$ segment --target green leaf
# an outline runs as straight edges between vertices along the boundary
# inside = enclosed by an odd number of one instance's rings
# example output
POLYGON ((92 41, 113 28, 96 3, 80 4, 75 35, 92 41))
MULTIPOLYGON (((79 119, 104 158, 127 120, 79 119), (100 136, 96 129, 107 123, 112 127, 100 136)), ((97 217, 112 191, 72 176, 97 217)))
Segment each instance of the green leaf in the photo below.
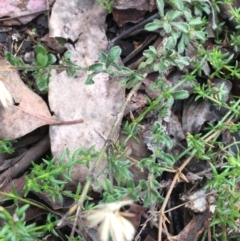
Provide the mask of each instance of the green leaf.
POLYGON ((189 97, 189 95, 188 91, 184 90, 180 90, 180 91, 173 92, 172 95, 174 98, 175 99, 180 100, 178 99, 182 100, 185 99, 189 97))
POLYGON ((198 18, 193 18, 189 21, 189 25, 198 25, 202 24, 202 21, 200 17, 196 17, 198 18))
POLYGON ((23 214, 29 207, 31 205, 27 204, 19 208, 17 208, 16 212, 17 216, 19 216, 23 214))
POLYGON ((103 52, 101 52, 99 56, 100 61, 104 63, 106 63, 107 59, 107 54, 103 52))
POLYGON ((166 33, 170 33, 172 30, 172 28, 170 24, 166 22, 164 22, 163 27, 163 28, 166 33))
POLYGON ((149 49, 145 50, 144 49, 143 55, 147 58, 156 58, 157 57, 157 53, 154 53, 154 52, 150 50, 150 47, 153 47, 151 46, 150 45, 149 49))
POLYGON ((176 66, 180 69, 183 69, 184 67, 189 65, 190 63, 190 58, 189 57, 185 57, 181 56, 180 58, 176 59, 175 58, 175 62, 176 66))
POLYGON ((166 135, 164 135, 164 143, 167 147, 168 149, 172 149, 173 145, 172 139, 168 136, 166 135))
POLYGON ((139 70, 146 67, 147 65, 147 63, 145 62, 141 62, 139 66, 138 65, 138 70, 139 70))
POLYGON ((56 37, 57 42, 61 45, 64 46, 65 43, 66 45, 67 41, 65 38, 60 37, 56 37))
POLYGON ((201 31, 195 31, 195 38, 199 39, 203 41, 207 40, 206 39, 206 37, 205 32, 201 31))
POLYGON ((153 56, 157 55, 157 52, 155 47, 153 46, 149 46, 149 50, 155 55, 153 56))
POLYGON ((175 47, 177 42, 175 38, 172 36, 171 36, 167 38, 166 44, 166 48, 171 49, 171 50, 175 48, 173 47, 175 47))
POLYGON ((46 64, 50 65, 56 63, 57 60, 55 56, 56 55, 50 54, 48 56, 48 63, 46 64))
POLYGON ((166 16, 170 21, 171 22, 182 15, 183 14, 179 11, 173 10, 171 10, 167 12, 166 16))
POLYGON ((33 75, 36 79, 37 83, 37 85, 40 91, 47 91, 48 89, 49 81, 50 77, 50 73, 49 72, 39 71, 35 71, 33 74, 33 75))
POLYGON ((14 66, 17 67, 25 67, 23 66, 27 67, 28 65, 24 63, 22 59, 11 54, 12 53, 7 52, 5 55, 7 60, 14 66))
POLYGON ((72 68, 73 69, 67 69, 67 72, 68 76, 74 78, 76 75, 76 69, 72 68))
POLYGON ((171 155, 166 153, 162 153, 162 157, 161 158, 167 163, 169 167, 173 167, 171 166, 175 163, 175 159, 174 159, 172 155, 171 157, 171 155))
POLYGON ((156 0, 158 10, 161 17, 164 16, 164 1, 162 0, 156 0))
POLYGON ((102 186, 104 190, 110 193, 112 192, 112 185, 109 179, 104 179, 102 182, 102 186))
POLYGON ((123 70, 122 69, 122 67, 120 67, 116 62, 113 62, 111 65, 116 69, 119 71, 123 70))
POLYGON ((40 66, 45 67, 47 66, 48 60, 48 56, 46 55, 42 55, 44 54, 40 53, 38 54, 37 55, 37 62, 40 66))
POLYGON ((173 22, 172 25, 176 27, 176 28, 182 32, 187 33, 189 30, 189 25, 187 23, 183 22, 173 22))
POLYGON ((109 52, 107 56, 106 65, 107 69, 112 63, 113 62, 119 58, 121 54, 121 48, 118 46, 116 46, 112 48, 109 52))
MULTIPOLYGON (((146 180, 142 179, 140 180, 139 181, 139 186, 140 186, 142 190, 146 190, 148 186, 148 182, 146 180)), ((137 165, 141 168, 145 167, 143 166, 139 165, 141 166, 137 165)))
POLYGON ((167 67, 163 61, 159 63, 158 66, 158 71, 161 73, 163 73, 167 71, 167 67))
POLYGON ((93 71, 98 73, 103 71, 103 64, 101 63, 96 63, 94 64, 89 66, 88 69, 89 71, 93 71))
POLYGON ((182 11, 184 7, 184 4, 182 0, 174 0, 173 3, 174 6, 180 11, 182 11))
POLYGON ((89 74, 85 83, 87 85, 95 84, 94 83, 93 77, 97 74, 93 73, 91 74, 89 74))
POLYGON ((184 9, 183 14, 187 22, 189 22, 192 17, 192 13, 191 13, 190 9, 184 9))
POLYGON ((153 63, 154 61, 154 59, 153 58, 149 58, 146 60, 146 64, 149 65, 153 63))
POLYGON ((185 46, 184 35, 182 35, 178 44, 178 51, 180 54, 184 52, 185 48, 185 46))
POLYGON ((210 166, 215 177, 219 175, 218 174, 216 167, 210 162, 209 161, 210 166))
POLYGON ((37 54, 47 55, 47 51, 46 48, 39 44, 39 45, 35 47, 35 50, 37 54))
POLYGON ((145 30, 150 31, 154 31, 163 27, 164 22, 160 20, 157 19, 155 20, 151 23, 149 23, 146 25, 145 26, 145 30))
POLYGON ((69 59, 71 58, 72 54, 70 51, 66 51, 64 54, 64 58, 69 59))
POLYGON ((121 85, 123 86, 127 84, 127 82, 131 80, 132 78, 133 80, 133 76, 126 76, 125 78, 121 79, 120 84, 121 85))

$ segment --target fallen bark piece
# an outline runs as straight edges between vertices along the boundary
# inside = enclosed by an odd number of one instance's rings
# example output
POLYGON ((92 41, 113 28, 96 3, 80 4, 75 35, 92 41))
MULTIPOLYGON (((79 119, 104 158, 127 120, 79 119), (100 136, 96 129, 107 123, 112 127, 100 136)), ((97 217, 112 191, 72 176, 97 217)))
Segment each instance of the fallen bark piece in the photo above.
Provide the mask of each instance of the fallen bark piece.
POLYGON ((208 209, 204 213, 197 215, 194 217, 192 219, 186 227, 176 236, 172 236, 170 239, 170 240, 183 241, 198 241, 200 236, 204 230, 208 228, 209 226, 211 214, 208 209))
MULTIPOLYGON (((99 73, 94 79, 94 85, 85 85, 88 73, 84 72, 77 73, 77 78, 70 78, 65 71, 60 73, 53 70, 51 74, 49 89, 49 103, 52 111, 61 119, 76 119, 83 118, 84 122, 80 125, 50 126, 51 151, 58 161, 63 152, 68 148, 72 154, 80 147, 87 150, 93 146, 96 153, 104 146, 105 141, 97 132, 107 137, 112 127, 124 101, 124 88, 120 86, 119 79, 112 79, 105 73, 99 73)), ((50 21, 50 37, 62 37, 74 40, 78 39, 74 46, 67 44, 65 45, 72 54, 71 60, 75 63, 83 67, 93 64, 98 61, 100 52, 106 51, 108 42, 105 33, 104 26, 107 13, 103 6, 97 3, 97 0, 89 1, 75 1, 67 2, 64 0, 57 0, 54 6, 50 21)), ((90 174, 90 170, 84 165, 76 164, 71 173, 72 183, 68 188, 75 188, 79 182, 84 183, 90 174)), ((103 159, 97 169, 93 174, 97 176, 106 165, 106 161, 103 159)), ((93 166, 94 160, 90 159, 90 168, 93 166)), ((101 176, 103 178, 105 174, 101 176)))

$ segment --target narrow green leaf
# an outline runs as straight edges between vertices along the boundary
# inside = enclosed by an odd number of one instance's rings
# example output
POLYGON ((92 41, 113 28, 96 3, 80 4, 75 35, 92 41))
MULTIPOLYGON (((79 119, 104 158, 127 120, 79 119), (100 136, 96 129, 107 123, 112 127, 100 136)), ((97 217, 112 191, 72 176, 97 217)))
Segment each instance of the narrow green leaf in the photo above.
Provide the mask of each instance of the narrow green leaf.
POLYGON ((164 137, 164 142, 168 149, 172 149, 173 145, 172 139, 168 136, 166 134, 164 137))
POLYGON ((109 179, 104 179, 102 182, 102 186, 104 190, 110 193, 111 193, 112 189, 112 185, 109 179))
POLYGON ((179 90, 181 91, 177 91, 173 93, 172 92, 172 97, 173 95, 174 99, 181 100, 185 99, 189 97, 189 95, 188 91, 184 90, 179 90))
POLYGON ((184 39, 184 35, 182 35, 179 42, 177 48, 178 46, 178 51, 180 54, 184 52, 185 48, 184 39))
POLYGON ((215 176, 219 175, 218 174, 216 167, 210 162, 209 163, 211 168, 214 175, 215 176))
POLYGON ((27 204, 17 209, 16 212, 17 216, 19 216, 23 214, 29 207, 31 205, 27 204))
POLYGON ((168 167, 172 167, 172 166, 175 162, 175 161, 174 157, 169 154, 165 153, 162 153, 162 157, 161 157, 168 165, 168 167))

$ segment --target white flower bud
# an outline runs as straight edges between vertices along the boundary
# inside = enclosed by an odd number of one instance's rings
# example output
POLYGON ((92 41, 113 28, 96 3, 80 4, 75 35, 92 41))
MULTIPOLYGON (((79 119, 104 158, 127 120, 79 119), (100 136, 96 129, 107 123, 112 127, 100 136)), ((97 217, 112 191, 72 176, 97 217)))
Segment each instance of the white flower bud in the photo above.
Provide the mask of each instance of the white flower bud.
POLYGON ((0 81, 0 101, 2 105, 4 108, 8 108, 8 106, 14 104, 14 103, 13 99, 11 95, 7 89, 2 81, 0 81))

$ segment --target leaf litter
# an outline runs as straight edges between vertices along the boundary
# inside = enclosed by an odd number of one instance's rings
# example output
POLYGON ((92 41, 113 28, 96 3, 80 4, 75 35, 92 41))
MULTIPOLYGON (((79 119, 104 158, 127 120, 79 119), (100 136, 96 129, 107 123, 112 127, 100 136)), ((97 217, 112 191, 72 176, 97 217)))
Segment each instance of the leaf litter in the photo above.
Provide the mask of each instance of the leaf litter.
MULTIPOLYGON (((100 151, 105 144, 105 140, 101 135, 107 136, 125 100, 125 89, 119 85, 119 78, 112 79, 106 74, 98 74, 94 79, 94 85, 84 85, 88 74, 78 71, 75 78, 70 78, 65 71, 52 70, 49 88, 49 103, 50 109, 44 100, 32 91, 24 84, 15 70, 0 71, 0 77, 13 97, 16 104, 8 109, 0 108, 0 138, 17 139, 44 125, 50 125, 49 129, 51 152, 56 158, 57 163, 66 147, 72 152, 81 147, 88 149, 94 146, 96 151, 100 151)), ((64 38, 70 41, 63 46, 71 52, 73 61, 83 67, 90 65, 98 61, 99 52, 106 51, 108 42, 105 32, 105 20, 108 13, 94 1, 69 1, 57 0, 53 6, 49 25, 50 33, 45 39, 50 46, 51 42, 49 38, 64 38)), ((227 110, 216 108, 210 101, 202 100, 195 101, 195 96, 191 95, 193 91, 192 86, 188 84, 179 86, 178 90, 186 90, 191 96, 186 101, 175 101, 173 108, 168 113, 167 118, 161 119, 153 112, 142 122, 143 132, 139 131, 140 143, 130 140, 129 147, 131 155, 137 160, 147 157, 152 149, 165 148, 163 144, 158 146, 148 141, 154 136, 152 130, 154 121, 160 121, 164 126, 164 133, 173 138, 173 146, 171 152, 177 155, 181 152, 188 132, 192 134, 199 133, 202 129, 205 123, 214 123, 222 118, 227 110)), ((176 236, 172 236, 172 240, 198 240, 198 236, 204 231, 204 225, 208 225, 211 215, 206 208, 207 198, 201 198, 203 190, 184 196, 192 202, 185 206, 195 213, 199 212, 176 236), (200 204, 194 201, 196 193, 200 193, 200 204)), ((125 18, 123 10, 152 11, 156 6, 150 1, 126 1, 128 2, 115 1, 114 15, 120 27, 127 22, 138 22, 144 14, 134 14, 135 20, 125 18)), ((153 100, 159 96, 160 92, 151 89, 151 85, 158 77, 151 80, 151 74, 143 81, 144 85, 132 98, 125 114, 127 119, 128 112, 134 120, 133 111, 135 115, 142 112, 147 105, 147 100, 142 92, 146 93, 153 100)), ((5 1, 5 3, 14 5, 14 15, 7 4, 6 12, 0 11, 0 16, 9 16, 14 17, 46 9, 45 1, 38 0, 33 9, 30 0, 27 11, 23 11, 11 1, 5 1)), ((75 165, 72 174, 72 185, 75 189, 79 182, 84 183, 89 175, 89 170, 82 165, 75 165)), ((212 79, 211 84, 219 88, 223 86, 226 93, 224 101, 228 101, 232 86, 230 81, 223 79, 212 79)), ((140 214, 148 221, 149 216, 142 207, 135 204, 130 208, 137 207, 136 218, 131 219, 136 229, 140 226, 140 214)), ((182 79, 183 73, 176 71, 171 72, 165 77, 174 87, 182 79)), ((186 171, 200 172, 207 169, 207 164, 202 168, 199 160, 194 159, 187 167, 186 171)), ((131 170, 135 173, 132 178, 136 183, 140 180, 149 178, 149 173, 141 172, 139 168, 131 170)), ((54 209, 62 208, 59 200, 55 203, 48 199, 47 194, 43 193, 40 198, 44 200, 54 209)), ((23 23, 30 21, 34 17, 18 18, 23 23)), ((170 175, 163 175, 162 179, 173 180, 170 175)), ((208 76, 210 70, 208 64, 204 72, 208 76)), ((170 226, 176 224, 176 220, 172 219, 170 226)), ((183 176, 188 173, 182 174, 182 180, 189 181, 183 176)), ((157 227, 156 219, 151 226, 157 227)), ((148 235, 145 240, 149 239, 153 240, 152 236, 148 235)), ((143 226, 149 231, 146 221, 143 226)), ((118 136, 119 128, 115 134, 115 140, 118 136)), ((103 161, 100 169, 105 166, 103 161)), ((240 138, 237 133, 234 138, 240 138)), ((49 1, 50 5, 55 1, 49 1)), ((179 193, 173 193, 176 197, 179 193)), ((124 138, 120 134, 120 139, 124 138)), ((164 180, 160 183, 164 185, 164 180)))
MULTIPOLYGON (((31 90, 24 84, 16 70, 7 70, 3 71, 0 71, 0 77, 4 83, 6 85, 16 104, 6 109, 0 106, 0 113, 1 117, 0 122, 1 127, 0 132, 0 138, 16 139, 25 135, 39 127, 44 125, 59 124, 64 124, 64 122, 53 118, 51 114, 45 101, 38 95, 31 90)), ((0 60, 1 65, 6 67, 10 65, 6 61, 0 60)), ((82 123, 83 119, 76 121, 82 123)))
MULTIPOLYGON (((19 23, 25 24, 29 22, 38 15, 40 14, 36 12, 40 12, 46 10, 53 4, 55 0, 47 0, 49 1, 41 0, 29 0, 25 1, 5 0, 1 0, 0 3, 0 18, 5 17, 16 18, 21 22, 19 23), (24 17, 19 17, 22 16, 24 17)), ((7 24, 8 19, 3 22, 7 24)))

